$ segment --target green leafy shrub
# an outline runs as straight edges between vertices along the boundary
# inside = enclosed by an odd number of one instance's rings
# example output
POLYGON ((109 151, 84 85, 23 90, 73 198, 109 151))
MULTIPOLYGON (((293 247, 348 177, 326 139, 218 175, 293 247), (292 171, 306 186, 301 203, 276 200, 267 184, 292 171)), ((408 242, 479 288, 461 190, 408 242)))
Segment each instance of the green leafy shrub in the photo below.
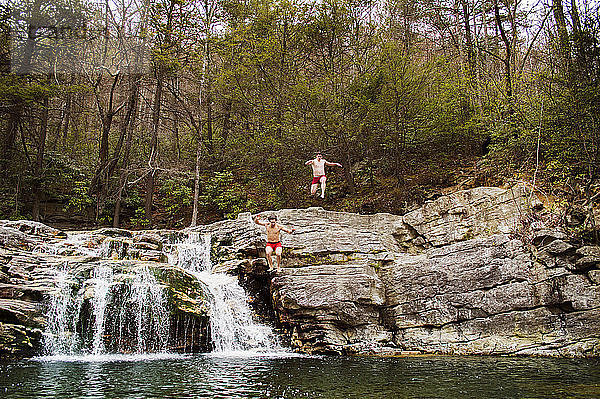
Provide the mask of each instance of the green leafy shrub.
POLYGON ((193 193, 192 188, 186 185, 186 181, 176 178, 169 178, 163 182, 159 189, 160 204, 159 204, 166 217, 172 220, 179 217, 178 222, 182 222, 184 218, 180 217, 185 208, 190 207, 192 204, 193 193))
POLYGON ((136 228, 146 228, 150 226, 150 223, 146 216, 145 211, 143 207, 142 207, 135 209, 134 215, 130 220, 131 225, 136 228))
POLYGON ((226 171, 222 172, 217 172, 209 176, 206 176, 201 179, 202 187, 199 199, 203 206, 216 209, 226 218, 235 218, 241 212, 247 211, 248 203, 244 188, 240 184, 235 182, 231 171, 226 171))
POLYGON ((65 212, 74 212, 79 213, 84 211, 87 207, 92 206, 94 202, 92 197, 88 196, 89 190, 89 182, 82 180, 75 181, 67 202, 64 207, 65 212))

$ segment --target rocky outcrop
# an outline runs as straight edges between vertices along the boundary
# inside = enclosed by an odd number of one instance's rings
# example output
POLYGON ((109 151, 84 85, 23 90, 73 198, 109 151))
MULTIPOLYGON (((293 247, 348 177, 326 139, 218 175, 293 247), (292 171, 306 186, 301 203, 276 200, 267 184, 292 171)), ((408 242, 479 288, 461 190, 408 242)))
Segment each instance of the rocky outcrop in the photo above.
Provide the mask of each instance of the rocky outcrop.
POLYGON ((598 315, 600 307, 600 288, 589 282, 585 275, 574 274, 566 269, 550 270, 532 258, 521 241, 509 239, 506 235, 496 235, 491 237, 475 239, 429 250, 418 256, 402 256, 381 268, 381 277, 387 289, 386 307, 383 312, 385 324, 394 332, 393 342, 396 346, 410 350, 461 354, 476 353, 491 354, 598 355, 598 339, 596 331, 600 331, 598 315))
POLYGON ((336 353, 342 352, 359 353, 382 343, 387 344, 391 342, 392 335, 381 323, 381 310, 385 303, 385 290, 382 281, 373 267, 363 263, 348 263, 340 264, 326 264, 287 269, 272 281, 276 307, 279 311, 280 321, 288 327, 292 344, 303 352, 336 353))
POLYGON ((304 211, 280 211, 280 218, 298 229, 297 234, 287 237, 284 243, 289 249, 287 262, 300 268, 287 268, 272 279, 273 297, 281 322, 286 325, 294 345, 307 352, 374 353, 519 354, 561 356, 600 356, 600 287, 598 283, 598 247, 573 248, 564 232, 541 225, 531 226, 527 237, 514 237, 526 215, 541 206, 522 186, 513 189, 479 188, 439 198, 404 216, 383 215, 361 216, 311 209, 304 211))
MULTIPOLYGON (((528 216, 543 211, 541 204, 521 185, 508 190, 482 187, 441 197, 403 216, 386 214, 364 215, 327 211, 321 208, 277 210, 280 223, 296 228, 295 234, 282 234, 285 267, 274 275, 267 274, 264 256, 264 229, 253 223, 250 214, 185 231, 212 237, 211 257, 215 270, 238 275, 262 318, 274 318, 294 349, 310 353, 387 354, 410 353, 550 355, 555 356, 600 356, 600 247, 575 245, 564 231, 540 222, 524 224, 528 216)), ((13 225, 0 223, 1 270, 0 278, 0 319, 2 330, 0 344, 6 354, 20 345, 24 352, 35 347, 44 325, 43 299, 53 287, 50 271, 59 260, 68 258, 73 267, 85 270, 87 262, 123 262, 123 268, 143 264, 152 267, 161 282, 171 290, 170 299, 177 311, 202 317, 207 313, 201 289, 179 269, 167 263, 170 245, 185 234, 177 231, 132 232, 116 229, 102 229, 87 234, 84 245, 68 245, 78 236, 71 233, 66 241, 59 232, 21 227, 29 222, 13 225), (55 254, 35 254, 30 251, 47 242, 55 243, 55 254), (102 256, 93 257, 84 248, 102 256)))
MULTIPOLYGON (((208 306, 204 287, 191 275, 179 267, 162 262, 167 257, 161 250, 156 257, 157 241, 152 241, 145 232, 135 234, 122 230, 118 235, 116 229, 102 229, 86 236, 85 245, 75 245, 73 241, 69 241, 66 234, 38 223, 26 221, 12 222, 1 221, 0 226, 0 280, 0 356, 30 356, 42 353, 43 331, 46 330, 51 311, 51 299, 62 289, 61 284, 66 273, 73 286, 74 292, 84 286, 81 318, 90 318, 85 313, 86 303, 96 296, 92 285, 85 285, 85 281, 94 278, 95 271, 104 267, 111 270, 113 280, 125 282, 134 278, 138 270, 147 269, 159 285, 164 287, 169 308, 171 326, 168 346, 171 350, 208 351, 208 306), (118 236, 122 241, 114 240, 118 236)), ((163 237, 165 242, 172 238, 174 233, 155 232, 157 237, 163 237)), ((90 321, 81 319, 76 323, 80 326, 90 321)), ((112 338, 105 336, 107 342, 112 338)), ((72 237, 79 237, 77 232, 72 237)))
POLYGON ((508 190, 488 187, 480 187, 469 190, 457 192, 426 203, 420 208, 404 215, 403 220, 409 227, 417 231, 426 246, 438 247, 460 241, 468 240, 482 235, 487 236, 495 232, 508 234, 513 231, 517 222, 531 209, 541 205, 537 200, 530 205, 530 198, 523 186, 516 186, 508 190))

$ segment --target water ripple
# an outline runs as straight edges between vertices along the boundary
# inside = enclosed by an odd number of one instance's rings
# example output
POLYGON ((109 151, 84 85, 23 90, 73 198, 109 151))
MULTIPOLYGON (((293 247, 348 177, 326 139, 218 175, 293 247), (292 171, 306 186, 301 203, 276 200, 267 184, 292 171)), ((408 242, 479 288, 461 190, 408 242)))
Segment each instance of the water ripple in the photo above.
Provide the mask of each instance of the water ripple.
POLYGON ((181 397, 204 398, 324 398, 330 399, 453 398, 600 398, 600 359, 565 359, 470 357, 363 358, 300 356, 287 353, 260 355, 246 353, 235 356, 215 355, 119 355, 84 357, 76 359, 38 358, 30 361, 0 362, 0 396, 4 398, 177 398, 181 397))

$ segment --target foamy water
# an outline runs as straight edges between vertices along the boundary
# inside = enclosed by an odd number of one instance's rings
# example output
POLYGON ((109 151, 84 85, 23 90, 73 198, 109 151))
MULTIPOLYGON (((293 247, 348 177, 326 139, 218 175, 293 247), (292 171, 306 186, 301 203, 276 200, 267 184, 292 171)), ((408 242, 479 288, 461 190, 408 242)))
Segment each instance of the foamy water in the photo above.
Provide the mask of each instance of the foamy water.
MULTIPOLYGON (((111 260, 115 240, 108 238, 103 241, 101 237, 89 232, 71 234, 67 239, 53 243, 43 250, 50 253, 94 256, 100 258, 89 273, 83 276, 81 270, 72 270, 67 260, 55 270, 56 288, 50 299, 48 313, 48 326, 44 332, 45 356, 37 358, 47 361, 77 361, 81 362, 132 361, 147 359, 168 358, 166 351, 169 335, 169 308, 163 286, 155 278, 147 266, 125 267, 111 260), (136 353, 128 356, 122 353, 136 353)), ((170 264, 178 266, 195 276, 204 288, 209 308, 211 343, 215 356, 226 357, 269 357, 290 356, 290 352, 280 345, 278 338, 270 326, 257 323, 248 302, 248 296, 238 282, 237 277, 221 273, 214 273, 211 258, 211 236, 188 231, 184 238, 173 244, 165 244, 163 250, 170 264)))
POLYGON ((191 355, 187 354, 160 353, 149 353, 145 354, 100 354, 78 355, 53 355, 34 357, 29 360, 36 362, 85 362, 89 363, 102 362, 137 362, 163 360, 178 360, 185 359, 191 355))

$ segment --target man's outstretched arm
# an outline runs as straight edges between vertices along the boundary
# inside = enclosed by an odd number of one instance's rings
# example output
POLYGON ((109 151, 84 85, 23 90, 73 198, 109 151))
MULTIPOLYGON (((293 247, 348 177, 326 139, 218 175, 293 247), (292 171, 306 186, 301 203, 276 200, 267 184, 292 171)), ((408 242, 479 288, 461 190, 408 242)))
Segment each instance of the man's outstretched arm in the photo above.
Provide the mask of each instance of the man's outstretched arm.
POLYGON ((261 221, 260 218, 260 216, 262 215, 258 214, 254 217, 254 222, 259 225, 264 226, 266 225, 266 222, 261 221))
POLYGON ((327 166, 336 166, 341 167, 343 166, 339 163, 334 163, 326 161, 325 164, 327 166))
POLYGON ((311 160, 306 161, 305 164, 306 165, 312 164, 313 162, 312 158, 311 160))
POLYGON ((285 227, 281 226, 281 230, 285 232, 290 234, 295 232, 296 230, 295 228, 287 229, 285 227))

